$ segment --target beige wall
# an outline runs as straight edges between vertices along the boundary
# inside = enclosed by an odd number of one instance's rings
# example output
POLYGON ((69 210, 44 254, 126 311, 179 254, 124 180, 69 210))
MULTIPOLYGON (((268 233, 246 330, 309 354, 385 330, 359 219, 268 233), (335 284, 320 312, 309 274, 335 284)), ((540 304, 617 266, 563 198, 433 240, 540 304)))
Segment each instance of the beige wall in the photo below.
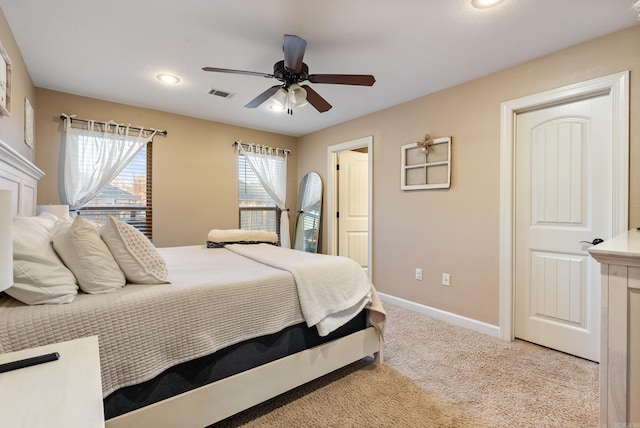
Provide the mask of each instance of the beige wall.
POLYGON ((155 136, 153 148, 153 223, 154 244, 159 247, 185 245, 204 244, 208 231, 213 228, 238 228, 238 214, 237 162, 232 143, 238 140, 294 150, 288 162, 289 185, 287 205, 294 214, 297 200, 296 138, 151 110, 37 88, 36 132, 38 136, 35 163, 47 174, 39 183, 38 200, 39 204, 60 203, 58 181, 63 123, 60 119, 60 113, 75 114, 79 117, 104 121, 112 120, 122 123, 167 130, 168 136, 155 136))
MULTIPOLYGON (((316 170, 326 182, 328 146, 371 135, 374 140, 373 280, 378 289, 382 292, 492 324, 498 324, 499 286, 499 151, 500 102, 625 70, 631 70, 630 161, 630 227, 640 225, 640 169, 635 167, 640 160, 640 27, 635 27, 367 116, 298 139, 259 131, 41 89, 35 89, 4 17, 0 10, 0 38, 13 63, 12 116, 0 118, 0 138, 36 164, 48 174, 40 181, 39 203, 58 203, 60 199, 57 184, 61 130, 60 113, 76 114, 80 117, 123 122, 169 130, 168 137, 156 137, 154 147, 154 242, 159 246, 201 244, 212 227, 228 228, 237 226, 237 194, 234 156, 231 143, 239 139, 295 150, 289 162, 288 204, 294 221, 298 182, 306 172, 316 170), (447 190, 400 192, 400 146, 422 139, 426 131, 435 136, 453 136, 452 187, 447 190), (23 143, 24 97, 29 98, 36 111, 35 154, 23 143), (451 273, 451 287, 440 286, 440 277, 443 272, 451 273), (424 269, 424 281, 413 280, 415 267, 424 269)), ((327 243, 325 227, 322 242, 327 243)))
MULTIPOLYGON (((631 28, 425 97, 302 137, 298 142, 299 160, 298 165, 299 177, 312 170, 318 171, 325 180, 327 173, 327 147, 369 135, 373 135, 374 189, 373 212, 373 279, 378 291, 495 325, 499 323, 499 210, 500 104, 505 101, 625 70, 631 70, 630 226, 640 225, 640 171, 636 166, 640 160, 640 66, 640 25, 631 28), (447 190, 400 191, 400 147, 423 138, 427 131, 435 137, 452 136, 452 186, 447 190), (443 271, 451 274, 451 287, 440 286, 443 271), (424 270, 423 281, 415 281, 414 274, 416 266, 424 270)), ((322 242, 327 243, 325 229, 322 242)))
MULTIPOLYGON (((0 139, 9 145, 30 161, 34 161, 34 149, 29 148, 24 142, 24 111, 25 97, 29 100, 34 109, 37 108, 35 96, 35 89, 19 49, 4 15, 0 8, 0 42, 10 58, 12 65, 11 94, 11 116, 0 116, 0 139)), ((35 137, 37 140, 37 133, 35 137)))

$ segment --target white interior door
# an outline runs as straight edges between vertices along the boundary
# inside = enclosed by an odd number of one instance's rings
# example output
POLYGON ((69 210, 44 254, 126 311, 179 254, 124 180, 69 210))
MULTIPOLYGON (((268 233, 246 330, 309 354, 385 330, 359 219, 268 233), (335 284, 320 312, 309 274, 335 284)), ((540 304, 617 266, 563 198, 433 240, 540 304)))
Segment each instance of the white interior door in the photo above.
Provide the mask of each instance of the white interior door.
POLYGON ((338 179, 338 255, 350 257, 359 263, 366 272, 368 268, 368 245, 369 241, 368 236, 369 187, 368 178, 368 154, 354 151, 344 151, 338 153, 339 170, 337 175, 338 179))
POLYGON ((600 315, 600 273, 598 263, 589 257, 587 250, 594 239, 609 239, 612 235, 613 167, 612 108, 611 95, 604 95, 520 114, 516 117, 515 172, 515 337, 595 361, 599 361, 600 315))

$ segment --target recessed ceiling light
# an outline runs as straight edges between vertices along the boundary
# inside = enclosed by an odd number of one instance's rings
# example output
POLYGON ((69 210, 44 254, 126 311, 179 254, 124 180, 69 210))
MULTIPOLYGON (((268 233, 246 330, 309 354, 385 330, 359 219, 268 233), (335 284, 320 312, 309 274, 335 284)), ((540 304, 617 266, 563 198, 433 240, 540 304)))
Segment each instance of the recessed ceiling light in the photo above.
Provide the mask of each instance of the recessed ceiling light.
POLYGON ((176 84, 180 82, 180 79, 176 76, 171 74, 161 73, 163 74, 158 74, 156 77, 161 81, 165 83, 172 84, 176 84))
POLYGON ((475 7, 480 9, 489 8, 494 6, 502 2, 504 0, 471 0, 471 4, 475 7))

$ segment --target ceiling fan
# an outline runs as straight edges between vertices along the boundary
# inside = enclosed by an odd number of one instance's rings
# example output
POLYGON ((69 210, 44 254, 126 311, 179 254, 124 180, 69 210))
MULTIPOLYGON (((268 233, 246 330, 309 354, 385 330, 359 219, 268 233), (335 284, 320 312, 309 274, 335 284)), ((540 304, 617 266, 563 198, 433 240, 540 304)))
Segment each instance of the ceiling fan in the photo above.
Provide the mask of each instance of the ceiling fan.
POLYGON ((374 75, 348 74, 309 74, 309 68, 303 61, 307 42, 298 36, 285 34, 283 43, 284 59, 275 63, 273 67, 273 74, 269 74, 258 72, 209 67, 203 67, 203 71, 250 75, 276 79, 283 83, 271 87, 246 104, 246 108, 256 108, 269 99, 273 97, 274 101, 278 102, 285 108, 289 114, 293 114, 293 108, 304 106, 307 102, 320 112, 325 112, 332 108, 331 104, 322 97, 308 85, 299 83, 306 81, 313 83, 371 86, 375 83, 374 75))

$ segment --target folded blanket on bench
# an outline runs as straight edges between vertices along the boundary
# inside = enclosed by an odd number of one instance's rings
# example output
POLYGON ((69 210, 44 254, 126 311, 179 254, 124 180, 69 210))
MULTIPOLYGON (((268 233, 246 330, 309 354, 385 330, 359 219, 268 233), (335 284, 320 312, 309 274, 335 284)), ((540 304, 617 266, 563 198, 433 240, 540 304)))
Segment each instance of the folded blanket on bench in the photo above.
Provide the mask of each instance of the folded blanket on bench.
POLYGON ((278 241, 277 233, 268 231, 258 230, 226 229, 213 229, 208 233, 207 246, 209 248, 216 248, 223 247, 227 244, 237 243, 244 244, 248 244, 267 243, 277 245, 278 241))

